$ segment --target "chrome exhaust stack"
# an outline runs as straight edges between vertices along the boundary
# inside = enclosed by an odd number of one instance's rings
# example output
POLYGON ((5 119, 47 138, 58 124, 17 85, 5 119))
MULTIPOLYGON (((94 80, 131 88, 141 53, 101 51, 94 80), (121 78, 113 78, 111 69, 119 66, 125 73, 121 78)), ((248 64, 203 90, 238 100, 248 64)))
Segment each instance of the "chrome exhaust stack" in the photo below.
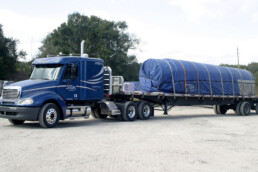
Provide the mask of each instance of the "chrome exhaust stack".
POLYGON ((85 40, 84 40, 82 41, 81 42, 81 57, 83 57, 84 53, 84 46, 85 40))

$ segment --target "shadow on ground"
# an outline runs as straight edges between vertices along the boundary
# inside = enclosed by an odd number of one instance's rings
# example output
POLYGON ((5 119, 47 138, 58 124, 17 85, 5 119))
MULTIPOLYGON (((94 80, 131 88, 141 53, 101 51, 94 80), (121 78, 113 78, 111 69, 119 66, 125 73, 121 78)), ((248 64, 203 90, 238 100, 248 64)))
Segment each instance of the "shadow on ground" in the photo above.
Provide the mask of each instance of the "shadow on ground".
MULTIPOLYGON (((60 121, 58 127, 57 125, 56 129, 62 128, 66 128, 88 126, 94 126, 98 125, 102 126, 107 125, 120 125, 123 123, 131 123, 133 122, 131 122, 123 121, 119 119, 112 118, 102 119, 95 119, 89 118, 91 119, 79 120, 70 120, 60 121)), ((248 116, 239 116, 233 113, 230 114, 221 115, 211 114, 199 114, 179 115, 158 115, 149 119, 153 122, 157 122, 163 120, 169 120, 173 121, 178 120, 183 120, 199 118, 245 118, 252 117, 256 116, 255 112, 248 116)), ((38 122, 26 122, 22 125, 19 125, 15 126, 11 125, 11 124, 4 127, 11 127, 33 129, 31 128, 38 129, 42 129, 38 122)), ((134 123, 141 122, 148 122, 148 120, 141 120, 137 119, 137 120, 132 123, 134 123)))

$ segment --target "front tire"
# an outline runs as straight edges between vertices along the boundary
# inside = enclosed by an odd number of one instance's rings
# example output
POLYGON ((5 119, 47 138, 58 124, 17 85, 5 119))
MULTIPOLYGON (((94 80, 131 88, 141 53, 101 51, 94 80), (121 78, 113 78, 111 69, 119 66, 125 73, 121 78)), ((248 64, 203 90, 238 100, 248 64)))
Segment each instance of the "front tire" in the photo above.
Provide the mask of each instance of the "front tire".
POLYGON ((24 123, 26 121, 24 120, 20 120, 8 119, 11 124, 16 125, 20 125, 24 123))
POLYGON ((52 128, 56 126, 57 125, 58 125, 60 117, 60 111, 56 104, 52 103, 48 103, 44 105, 43 105, 40 110, 39 117, 39 122, 41 126, 41 127, 46 128, 52 128))

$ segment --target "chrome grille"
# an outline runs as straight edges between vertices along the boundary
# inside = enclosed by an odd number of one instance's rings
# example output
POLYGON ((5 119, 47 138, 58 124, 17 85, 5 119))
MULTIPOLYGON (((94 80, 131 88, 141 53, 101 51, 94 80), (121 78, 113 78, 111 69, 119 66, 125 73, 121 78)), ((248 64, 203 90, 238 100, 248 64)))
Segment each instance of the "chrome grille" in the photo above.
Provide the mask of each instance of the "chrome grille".
POLYGON ((2 94, 3 100, 16 100, 18 97, 18 89, 4 89, 3 92, 3 96, 2 94))

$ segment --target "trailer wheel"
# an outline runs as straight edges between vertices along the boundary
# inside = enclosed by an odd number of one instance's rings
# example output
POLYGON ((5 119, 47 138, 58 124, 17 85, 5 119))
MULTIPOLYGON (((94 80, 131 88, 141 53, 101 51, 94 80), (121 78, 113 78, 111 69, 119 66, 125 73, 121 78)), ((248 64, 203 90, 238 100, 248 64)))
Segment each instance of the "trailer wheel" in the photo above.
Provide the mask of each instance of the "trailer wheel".
POLYGON ((152 106, 149 102, 145 101, 141 101, 143 102, 140 102, 137 108, 137 113, 140 119, 145 120, 149 119, 152 115, 153 116, 154 111, 152 106))
POLYGON ((217 106, 219 105, 214 105, 213 108, 215 114, 219 114, 219 113, 217 109, 219 108, 217 106))
POLYGON ((228 109, 226 105, 217 105, 217 110, 218 114, 226 114, 226 113, 228 109))
POLYGON ((257 102, 255 108, 256 114, 258 114, 258 104, 257 102))
POLYGON ((52 103, 47 103, 41 107, 39 115, 39 122, 41 126, 41 127, 46 128, 51 128, 55 127, 58 123, 60 118, 60 111, 56 104, 52 103))
POLYGON ((248 116, 250 113, 251 107, 249 103, 250 102, 246 102, 246 101, 242 103, 240 107, 240 114, 244 116, 248 116))
POLYGON ((20 120, 8 119, 11 124, 15 125, 19 125, 24 123, 25 121, 24 120, 20 120))
POLYGON ((125 121, 133 121, 135 120, 137 115, 136 108, 134 102, 128 101, 129 102, 125 102, 122 107, 121 114, 122 112, 122 119, 125 121))
POLYGON ((241 100, 239 103, 238 101, 235 112, 237 115, 241 115, 240 108, 240 107, 243 102, 241 100))

